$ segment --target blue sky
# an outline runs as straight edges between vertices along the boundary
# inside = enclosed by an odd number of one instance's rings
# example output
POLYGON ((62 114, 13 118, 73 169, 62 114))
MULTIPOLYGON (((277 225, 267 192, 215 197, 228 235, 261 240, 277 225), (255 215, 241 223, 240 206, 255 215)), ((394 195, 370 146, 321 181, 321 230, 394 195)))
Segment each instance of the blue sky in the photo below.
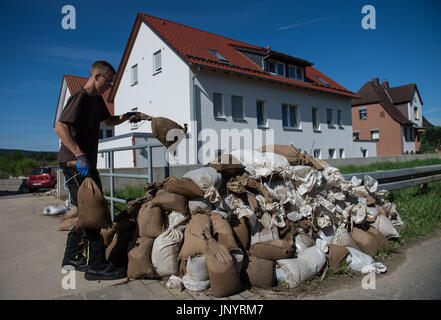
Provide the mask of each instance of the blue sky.
POLYGON ((314 62, 315 67, 348 89, 355 92, 367 81, 377 77, 388 80, 392 87, 416 82, 423 101, 423 114, 434 124, 441 125, 441 91, 438 86, 441 73, 441 1, 435 0, 405 1, 386 0, 376 1, 343 0, 289 1, 165 1, 131 1, 73 0, 5 1, 0 2, 0 35, 2 40, 0 90, 0 148, 53 151, 58 151, 58 140, 52 127, 63 74, 87 76, 90 65, 96 60, 106 59, 117 69, 137 12, 141 12, 167 19, 259 46, 270 45, 272 49, 314 62), (60 9, 65 5, 73 5, 76 10, 76 30, 64 30, 61 26, 63 15, 60 9), (361 11, 364 5, 373 5, 376 10, 376 30, 364 30, 361 25, 363 15, 361 11))

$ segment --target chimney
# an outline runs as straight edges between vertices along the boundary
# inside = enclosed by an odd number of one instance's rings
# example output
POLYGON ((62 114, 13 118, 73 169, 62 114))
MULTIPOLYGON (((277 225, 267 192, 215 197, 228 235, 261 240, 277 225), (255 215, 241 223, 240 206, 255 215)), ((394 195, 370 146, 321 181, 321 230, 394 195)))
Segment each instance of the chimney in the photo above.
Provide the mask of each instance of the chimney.
POLYGON ((388 89, 389 89, 389 82, 385 79, 384 79, 381 85, 382 85, 383 88, 388 89))
POLYGON ((374 78, 373 80, 372 78, 372 82, 376 85, 378 86, 379 84, 379 78, 374 78))
POLYGON ((269 44, 266 48, 268 50, 272 49, 271 48, 269 44))

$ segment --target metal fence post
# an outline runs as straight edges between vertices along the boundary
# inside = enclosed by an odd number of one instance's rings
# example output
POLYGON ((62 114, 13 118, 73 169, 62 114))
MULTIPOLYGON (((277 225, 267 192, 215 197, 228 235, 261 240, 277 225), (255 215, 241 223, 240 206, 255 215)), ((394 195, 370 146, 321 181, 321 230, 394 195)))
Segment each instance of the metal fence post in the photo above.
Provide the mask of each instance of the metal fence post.
POLYGON ((152 161, 152 147, 150 146, 147 147, 148 153, 148 171, 149 181, 147 182, 152 183, 153 181, 153 171, 152 166, 153 168, 152 161))
POLYGON ((112 223, 114 220, 114 200, 113 202, 114 194, 114 175, 113 177, 114 169, 114 151, 110 151, 109 153, 110 161, 110 184, 110 188, 111 206, 111 215, 112 223))

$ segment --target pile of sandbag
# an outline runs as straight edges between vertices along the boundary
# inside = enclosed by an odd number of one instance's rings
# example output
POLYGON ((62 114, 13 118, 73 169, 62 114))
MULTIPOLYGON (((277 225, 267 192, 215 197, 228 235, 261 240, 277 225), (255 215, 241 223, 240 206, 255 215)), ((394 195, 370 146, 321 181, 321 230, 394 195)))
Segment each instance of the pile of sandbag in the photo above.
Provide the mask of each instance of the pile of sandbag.
POLYGON ((338 270, 345 260, 351 268, 360 272, 385 272, 385 266, 372 259, 382 246, 388 246, 388 239, 400 237, 397 228, 404 226, 394 204, 383 199, 387 191, 377 189, 379 183, 367 175, 363 181, 354 177, 347 182, 339 170, 322 161, 301 153, 293 146, 264 146, 258 150, 237 150, 201 168, 187 172, 182 178, 170 177, 161 182, 150 183, 145 186, 146 193, 143 197, 129 201, 127 211, 123 212, 110 228, 103 229, 109 259, 121 264, 127 263, 129 279, 151 278, 168 280, 167 286, 195 291, 206 291, 216 297, 233 295, 248 285, 269 289, 281 280, 293 287, 319 273, 327 263, 332 270, 338 270))

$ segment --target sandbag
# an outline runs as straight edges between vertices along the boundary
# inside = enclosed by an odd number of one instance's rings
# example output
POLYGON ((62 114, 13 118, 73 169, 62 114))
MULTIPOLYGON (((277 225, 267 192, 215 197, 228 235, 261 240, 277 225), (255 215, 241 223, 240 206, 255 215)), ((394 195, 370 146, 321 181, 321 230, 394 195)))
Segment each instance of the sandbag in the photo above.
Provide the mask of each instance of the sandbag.
POLYGON ((324 252, 315 246, 306 249, 302 251, 298 254, 297 258, 290 259, 286 259, 278 260, 277 263, 283 271, 286 277, 287 282, 290 287, 296 287, 300 283, 307 280, 319 272, 322 268, 326 262, 326 256, 324 252))
POLYGON ((385 216, 381 214, 380 213, 372 226, 376 229, 387 239, 400 237, 399 233, 398 232, 395 228, 391 221, 385 216))
POLYGON ((60 224, 56 230, 59 231, 70 231, 76 226, 79 219, 79 217, 76 217, 68 219, 65 220, 60 224))
POLYGON ((334 271, 334 272, 339 270, 343 262, 349 253, 349 251, 346 247, 339 245, 331 244, 329 245, 328 260, 329 264, 332 271, 334 271))
POLYGON ((307 154, 303 154, 296 148, 292 146, 288 145, 266 145, 258 149, 258 151, 263 152, 273 152, 277 154, 283 155, 288 161, 292 166, 299 165, 303 165, 312 166, 318 170, 323 170, 324 166, 320 163, 319 159, 316 159, 307 154))
POLYGON ((179 256, 181 258, 189 258, 187 257, 203 254, 205 247, 205 232, 211 235, 212 231, 212 226, 209 214, 194 214, 190 220, 184 232, 184 240, 179 256))
POLYGON ((386 238, 385 238, 383 234, 376 229, 372 227, 370 227, 366 232, 374 236, 374 237, 377 241, 379 243, 380 247, 386 247, 388 246, 388 242, 386 238))
POLYGON ((101 229, 101 235, 103 239, 104 245, 107 246, 111 243, 116 232, 115 231, 113 227, 114 226, 106 228, 101 229))
POLYGON ((191 213, 199 208, 210 211, 212 211, 213 207, 213 206, 209 200, 202 197, 203 198, 196 198, 188 201, 188 206, 190 213, 191 213))
POLYGON ((245 167, 241 164, 239 160, 234 157, 230 154, 224 154, 220 156, 217 159, 206 165, 215 168, 218 172, 222 174, 222 176, 226 178, 233 177, 240 175, 244 172, 245 167))
POLYGON ((167 230, 162 233, 155 239, 152 250, 151 262, 160 276, 178 275, 179 271, 179 263, 178 258, 183 239, 182 229, 186 227, 181 223, 184 223, 186 219, 182 214, 174 210, 168 217, 169 219, 169 226, 167 230))
POLYGON ((332 244, 355 248, 355 249, 360 250, 359 246, 357 244, 354 240, 351 235, 347 230, 347 229, 343 227, 336 229, 332 242, 332 244))
POLYGON ((279 236, 277 226, 273 225, 272 224, 270 215, 265 212, 259 220, 255 215, 248 217, 249 226, 250 228, 251 242, 250 244, 252 245, 259 242, 264 242, 272 240, 278 240, 279 236))
POLYGON ((238 219, 238 217, 233 215, 231 218, 230 222, 229 222, 231 226, 237 243, 242 246, 242 249, 247 250, 249 249, 250 238, 250 234, 248 228, 247 223, 245 218, 238 219))
POLYGON ((127 276, 129 279, 150 278, 154 278, 158 277, 155 269, 151 261, 151 254, 153 245, 155 238, 141 237, 136 240, 136 246, 128 252, 128 261, 127 276))
POLYGON ((218 191, 222 184, 223 179, 221 174, 217 172, 215 168, 209 167, 203 167, 198 169, 192 170, 186 173, 183 178, 192 180, 204 193, 204 198, 210 199, 211 204, 222 200, 218 191))
POLYGON ((164 211, 177 211, 182 214, 186 215, 187 209, 187 200, 184 196, 174 193, 169 192, 164 190, 160 190, 161 192, 158 191, 156 195, 151 202, 151 207, 160 207, 164 211))
POLYGON ((112 263, 116 267, 127 267, 128 263, 128 245, 131 239, 131 234, 115 234, 112 241, 106 249, 105 253, 107 261, 112 263))
POLYGON ((350 252, 350 253, 346 258, 346 260, 349 264, 350 262, 349 267, 354 270, 357 271, 362 272, 363 268, 364 267, 370 265, 374 263, 374 261, 372 257, 354 248, 348 247, 347 248, 350 252))
POLYGON ((149 203, 144 203, 139 211, 137 219, 139 231, 139 237, 148 237, 155 238, 163 232, 165 220, 161 207, 154 207, 149 203))
POLYGON ((213 232, 212 234, 215 240, 224 245, 230 250, 238 249, 239 248, 235 240, 232 229, 228 221, 224 219, 221 215, 215 212, 210 212, 209 216, 212 224, 212 228, 213 232))
POLYGON ((112 224, 110 211, 107 203, 101 191, 93 179, 89 177, 86 177, 80 187, 77 194, 79 219, 77 225, 80 229, 84 228, 99 229, 108 227, 112 224))
POLYGON ((205 196, 200 188, 191 180, 182 178, 181 179, 171 176, 164 180, 163 184, 163 188, 167 191, 173 193, 179 194, 186 197, 188 199, 192 199, 205 196))
POLYGON ((295 238, 295 244, 297 253, 298 252, 300 252, 306 249, 315 245, 315 241, 307 235, 303 233, 299 233, 295 238))
POLYGON ((359 247, 361 251, 371 256, 373 256, 379 251, 380 247, 380 245, 374 236, 358 228, 354 227, 351 233, 352 237, 359 247))
POLYGON ((233 261, 234 264, 239 274, 241 273, 244 261, 244 255, 241 249, 233 249, 235 250, 230 250, 230 253, 232 257, 233 261))
MULTIPOLYGON (((153 117, 151 120, 151 126, 153 134, 167 149, 176 142, 180 142, 184 138, 187 131, 187 126, 188 125, 184 124, 184 128, 175 122, 167 118, 161 117, 153 117), (168 138, 172 141, 167 141, 167 133, 172 129, 183 130, 178 132, 170 132, 171 137, 168 138)), ((173 154, 175 150, 171 150, 173 154)))
POLYGON ((292 245, 288 241, 282 240, 272 240, 270 241, 261 243, 257 243, 251 246, 250 253, 251 251, 251 255, 259 257, 263 259, 276 261, 277 260, 288 259, 292 257, 295 251, 292 245))
POLYGON ((256 256, 249 256, 249 263, 246 272, 249 281, 252 286, 268 289, 272 287, 274 282, 275 276, 274 269, 275 265, 275 261, 263 259, 256 256))
POLYGON ((76 206, 74 207, 70 210, 67 212, 66 213, 63 218, 65 219, 63 220, 67 220, 75 217, 78 217, 78 211, 76 206))
POLYGON ((206 242, 206 246, 204 254, 206 258, 206 263, 210 281, 210 294, 215 297, 220 297, 229 296, 239 292, 241 289, 241 284, 240 277, 229 251, 224 245, 220 244, 214 239, 208 239, 206 242))

